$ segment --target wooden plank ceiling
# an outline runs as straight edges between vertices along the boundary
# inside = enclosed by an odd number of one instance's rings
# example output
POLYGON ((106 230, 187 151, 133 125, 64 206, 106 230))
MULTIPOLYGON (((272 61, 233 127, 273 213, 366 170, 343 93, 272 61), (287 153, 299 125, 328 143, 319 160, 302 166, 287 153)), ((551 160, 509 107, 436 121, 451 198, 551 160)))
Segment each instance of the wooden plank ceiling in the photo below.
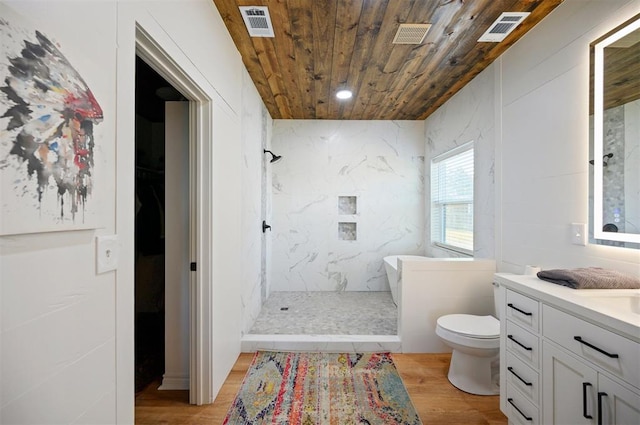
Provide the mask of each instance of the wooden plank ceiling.
POLYGON ((499 56, 511 45, 562 2, 562 0, 213 0, 218 9, 269 112, 273 119, 417 120, 425 119, 499 56), (275 34, 273 38, 249 37, 238 6, 268 6, 275 34), (532 12, 519 27, 500 43, 479 43, 478 39, 503 12, 532 12), (391 44, 400 23, 428 23, 432 25, 422 45, 391 44), (354 97, 346 101, 339 101, 334 95, 342 87, 353 91, 354 97))

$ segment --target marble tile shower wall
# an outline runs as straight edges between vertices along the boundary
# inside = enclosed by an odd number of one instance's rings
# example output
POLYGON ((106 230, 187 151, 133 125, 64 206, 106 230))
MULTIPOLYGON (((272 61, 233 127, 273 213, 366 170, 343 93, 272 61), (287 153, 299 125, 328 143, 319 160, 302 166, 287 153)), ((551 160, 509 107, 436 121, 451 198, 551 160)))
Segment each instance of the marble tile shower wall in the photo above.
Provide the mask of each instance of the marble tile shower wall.
POLYGON ((604 163, 608 164, 603 170, 603 222, 609 224, 614 224, 620 232, 625 232, 625 198, 624 175, 625 169, 623 160, 625 149, 625 115, 624 106, 621 106, 604 111, 603 148, 604 154, 611 154, 615 155, 604 163))
MULTIPOLYGON (((426 192, 427 199, 430 199, 430 162, 433 158, 470 141, 474 141, 474 258, 495 258, 495 225, 494 221, 495 203, 495 125, 493 104, 494 100, 494 77, 495 65, 491 65, 429 117, 425 120, 426 192)), ((436 257, 451 257, 462 256, 450 251, 443 250, 428 243, 426 247, 427 256, 436 257)), ((426 222, 430 224, 430 210, 426 210, 426 222)), ((426 240, 430 242, 430 227, 426 228, 427 235, 426 240)))
POLYGON ((262 145, 266 136, 263 130, 270 123, 266 122, 268 114, 264 113, 265 108, 247 72, 243 71, 242 131, 241 135, 242 147, 242 256, 245 260, 242 266, 241 274, 243 285, 241 293, 241 299, 243 323, 242 332, 246 333, 260 313, 262 302, 261 292, 264 280, 262 273, 262 235, 260 225, 262 218, 262 202, 261 187, 263 158, 262 145))
POLYGON ((389 291, 382 258, 391 254, 424 254, 424 123, 413 121, 352 121, 274 120, 272 142, 273 151, 284 158, 272 166, 272 232, 271 291, 389 291))

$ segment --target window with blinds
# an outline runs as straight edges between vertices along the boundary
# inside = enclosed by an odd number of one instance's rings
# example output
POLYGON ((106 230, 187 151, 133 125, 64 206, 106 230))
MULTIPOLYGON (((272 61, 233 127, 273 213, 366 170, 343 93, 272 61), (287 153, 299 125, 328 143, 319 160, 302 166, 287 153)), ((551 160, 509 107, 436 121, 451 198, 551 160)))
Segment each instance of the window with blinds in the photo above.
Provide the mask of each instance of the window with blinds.
POLYGON ((431 163, 431 243, 441 247, 473 255, 473 230, 474 168, 474 151, 473 142, 469 142, 433 159, 431 163))

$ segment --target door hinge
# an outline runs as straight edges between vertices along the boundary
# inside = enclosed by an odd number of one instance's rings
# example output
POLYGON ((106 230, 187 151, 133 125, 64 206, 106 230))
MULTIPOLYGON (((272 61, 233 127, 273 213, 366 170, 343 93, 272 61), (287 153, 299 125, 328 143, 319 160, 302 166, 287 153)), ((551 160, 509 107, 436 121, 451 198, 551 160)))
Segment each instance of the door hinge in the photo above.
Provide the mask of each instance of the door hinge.
POLYGON ((191 262, 190 265, 190 271, 195 271, 197 270, 196 266, 196 262, 191 262))

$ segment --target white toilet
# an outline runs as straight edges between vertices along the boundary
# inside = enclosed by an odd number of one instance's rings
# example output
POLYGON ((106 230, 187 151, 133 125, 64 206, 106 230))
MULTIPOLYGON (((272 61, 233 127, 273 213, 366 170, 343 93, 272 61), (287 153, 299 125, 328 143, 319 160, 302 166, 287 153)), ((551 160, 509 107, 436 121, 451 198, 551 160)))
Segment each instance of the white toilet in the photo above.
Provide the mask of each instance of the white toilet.
MULTIPOLYGON (((494 395, 499 394, 499 358, 500 336, 500 321, 495 317, 464 314, 450 314, 437 318, 436 334, 453 350, 448 375, 449 381, 458 388, 468 393, 480 395, 494 395)), ((496 309, 496 316, 499 317, 498 300, 498 288, 494 283, 494 302, 496 309)))

